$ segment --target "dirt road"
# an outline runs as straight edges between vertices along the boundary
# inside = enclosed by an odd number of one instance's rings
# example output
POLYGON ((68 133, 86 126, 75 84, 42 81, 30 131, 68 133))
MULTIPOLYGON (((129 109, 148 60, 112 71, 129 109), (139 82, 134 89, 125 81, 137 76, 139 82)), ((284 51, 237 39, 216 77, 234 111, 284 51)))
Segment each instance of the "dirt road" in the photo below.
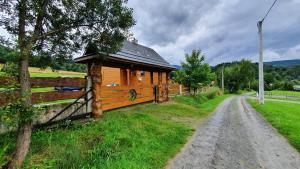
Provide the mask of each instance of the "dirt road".
POLYGON ((269 169, 300 169, 300 154, 293 148, 289 144, 280 134, 267 123, 261 117, 256 111, 247 104, 243 96, 236 96, 228 99, 223 102, 212 116, 198 128, 194 136, 184 149, 170 163, 166 168, 177 169, 254 169, 258 168, 269 169))

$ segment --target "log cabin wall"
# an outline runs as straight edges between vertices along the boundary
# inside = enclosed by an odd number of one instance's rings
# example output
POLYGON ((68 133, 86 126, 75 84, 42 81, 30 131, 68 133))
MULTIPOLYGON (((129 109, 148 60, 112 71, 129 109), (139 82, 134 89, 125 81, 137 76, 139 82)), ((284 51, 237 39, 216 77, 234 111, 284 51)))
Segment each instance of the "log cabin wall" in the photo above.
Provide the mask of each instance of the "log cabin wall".
POLYGON ((157 101, 162 102, 167 100, 167 72, 153 72, 138 70, 132 70, 128 69, 116 68, 105 67, 102 69, 103 75, 103 81, 100 94, 102 110, 108 110, 140 103, 148 102, 150 101, 155 101, 154 86, 158 85, 159 89, 157 101), (109 86, 113 83, 118 84, 118 86, 109 86), (136 96, 132 96, 132 91, 136 92, 136 96))
POLYGON ((159 83, 159 79, 161 79, 161 84, 166 84, 167 80, 167 73, 165 72, 153 72, 137 70, 135 71, 127 69, 116 68, 108 67, 104 67, 103 65, 102 70, 102 86, 109 86, 113 84, 116 84, 121 86, 128 85, 134 85, 132 86, 139 85, 149 85, 153 84, 154 85, 158 85, 159 83), (153 83, 151 83, 151 74, 153 75, 152 77, 153 83))
POLYGON ((120 71, 121 71, 120 68, 104 67, 103 65, 102 70, 102 86, 106 86, 114 84, 119 84, 120 86, 121 82, 121 76, 122 78, 120 71))

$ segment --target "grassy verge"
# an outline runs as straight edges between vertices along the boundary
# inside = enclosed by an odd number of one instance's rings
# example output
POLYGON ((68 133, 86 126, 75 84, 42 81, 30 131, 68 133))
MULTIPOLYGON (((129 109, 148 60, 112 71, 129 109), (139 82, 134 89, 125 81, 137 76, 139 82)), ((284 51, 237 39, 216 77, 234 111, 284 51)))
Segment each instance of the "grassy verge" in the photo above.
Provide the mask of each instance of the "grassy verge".
MULTIPOLYGON (((188 137, 191 136, 195 128, 195 124, 207 117, 228 95, 208 99, 205 95, 200 99, 187 96, 176 97, 170 102, 159 104, 144 104, 111 111, 105 112, 103 118, 98 120, 82 121, 77 121, 65 128, 59 128, 55 130, 41 130, 33 132, 31 148, 24 164, 23 168, 99 168, 103 169, 107 168, 111 169, 150 168, 161 168, 165 166, 168 160, 174 156, 186 142, 188 137)), ((0 146, 5 147, 9 146, 8 152, 12 150, 14 145, 12 145, 14 136, 13 132, 0 137, 0 146)))
POLYGON ((300 152, 300 108, 299 104, 282 102, 278 102, 268 101, 264 105, 260 105, 254 100, 250 100, 249 98, 248 102, 259 112, 263 115, 270 124, 276 128, 279 132, 280 133, 285 136, 294 147, 300 152))

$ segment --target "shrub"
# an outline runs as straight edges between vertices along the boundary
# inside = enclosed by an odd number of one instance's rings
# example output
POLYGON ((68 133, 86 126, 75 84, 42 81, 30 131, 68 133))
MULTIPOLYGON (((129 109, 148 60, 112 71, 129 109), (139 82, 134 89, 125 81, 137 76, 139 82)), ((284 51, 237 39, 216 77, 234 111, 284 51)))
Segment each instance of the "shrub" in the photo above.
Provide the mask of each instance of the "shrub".
POLYGON ((14 76, 14 77, 18 76, 18 74, 19 66, 16 64, 12 62, 9 62, 5 63, 5 64, 1 70, 2 73, 3 71, 4 75, 9 76, 14 76))
POLYGON ((215 90, 207 93, 207 98, 209 99, 213 99, 217 96, 218 92, 219 91, 215 90))

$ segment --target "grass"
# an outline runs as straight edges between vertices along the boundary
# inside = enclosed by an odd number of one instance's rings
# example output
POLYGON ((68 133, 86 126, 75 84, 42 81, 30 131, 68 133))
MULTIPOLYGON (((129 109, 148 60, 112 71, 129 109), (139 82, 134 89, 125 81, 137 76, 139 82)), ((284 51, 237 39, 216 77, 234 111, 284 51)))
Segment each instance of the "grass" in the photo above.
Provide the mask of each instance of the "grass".
POLYGON ((67 71, 53 71, 49 68, 48 68, 44 70, 42 70, 38 68, 31 67, 29 68, 30 76, 33 77, 78 77, 82 78, 87 74, 83 73, 67 71))
POLYGON ((296 91, 286 91, 278 90, 275 90, 271 91, 266 91, 265 94, 267 96, 272 95, 287 96, 291 96, 300 98, 300 92, 296 91))
POLYGON ((278 132, 285 136, 294 147, 300 152, 300 104, 282 102, 266 101, 267 102, 263 105, 259 105, 256 100, 250 100, 249 98, 248 102, 259 112, 265 117, 268 122, 278 130, 278 132))
MULTIPOLYGON (((51 68, 43 69, 33 67, 29 67, 29 72, 31 77, 75 77, 84 78, 86 74, 86 73, 75 72, 69 71, 52 71, 52 69, 51 68)), ((0 64, 0 71, 3 66, 3 64, 0 64)), ((0 72, 0 76, 5 74, 2 72, 0 72)))
POLYGON ((47 87, 43 88, 33 88, 31 89, 33 93, 34 92, 50 92, 55 91, 54 87, 47 87))
POLYGON ((70 103, 75 101, 77 99, 67 99, 65 100, 59 100, 47 102, 43 102, 38 104, 39 105, 48 105, 61 104, 70 103))
MULTIPOLYGON (((37 130, 33 132, 31 148, 24 164, 23 168, 72 168, 131 169, 139 168, 144 169, 161 168, 165 166, 168 160, 174 156, 186 142, 188 137, 192 135, 195 129, 195 124, 206 118, 228 95, 223 96, 219 96, 209 100, 204 96, 205 100, 188 96, 176 97, 170 102, 159 104, 143 104, 106 112, 101 119, 86 121, 76 121, 64 128, 58 128, 54 130, 37 130), (198 103, 200 99, 202 104, 198 103)), ((1 137, 0 144, 1 148, 9 146, 8 152, 13 149, 13 144, 14 133, 9 133, 1 137)))

